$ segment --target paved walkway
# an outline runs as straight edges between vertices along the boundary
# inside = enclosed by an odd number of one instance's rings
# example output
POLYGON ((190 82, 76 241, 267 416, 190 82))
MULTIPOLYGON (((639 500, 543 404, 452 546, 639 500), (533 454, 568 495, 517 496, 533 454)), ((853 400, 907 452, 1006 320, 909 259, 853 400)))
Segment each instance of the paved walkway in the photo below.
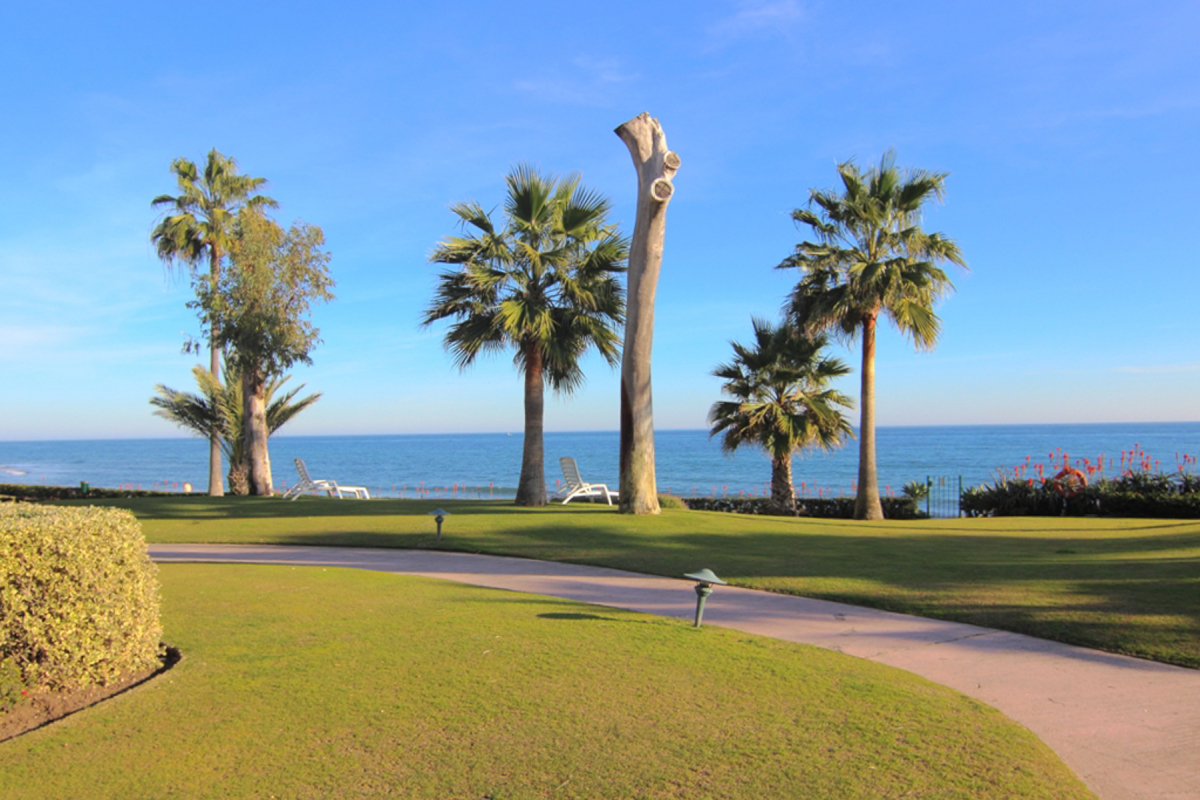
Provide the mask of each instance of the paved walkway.
MULTIPOLYGON (((987 703, 1029 728, 1052 748, 1102 800, 1200 800, 1200 672, 964 624, 925 619, 830 602, 717 586, 706 607, 704 623, 826 648, 904 669, 987 703)), ((552 596, 690 620, 696 604, 691 582, 608 569, 460 553, 348 548, 155 544, 148 549, 158 562, 201 561, 335 566, 422 575, 476 585, 552 596)))

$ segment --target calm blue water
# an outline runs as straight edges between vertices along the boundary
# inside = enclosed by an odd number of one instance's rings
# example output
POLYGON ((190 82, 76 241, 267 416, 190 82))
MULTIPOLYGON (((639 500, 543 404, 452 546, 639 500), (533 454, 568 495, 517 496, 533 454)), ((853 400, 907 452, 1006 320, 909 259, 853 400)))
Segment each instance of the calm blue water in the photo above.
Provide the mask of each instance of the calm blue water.
MULTIPOLYGON (((962 477, 965 487, 992 481, 998 469, 1010 470, 1020 464, 1046 462, 1050 453, 1060 449, 1074 458, 1120 460, 1120 454, 1137 446, 1159 462, 1164 471, 1174 470, 1182 454, 1200 454, 1200 422, 1174 423, 912 427, 884 427, 877 430, 877 451, 881 491, 899 493, 902 484, 932 476, 962 477)), ((415 497, 420 490, 436 497, 467 490, 470 496, 512 497, 519 476, 522 436, 502 434, 431 434, 427 435, 272 437, 270 445, 276 486, 295 484, 294 457, 304 458, 313 477, 369 486, 373 495, 415 497)), ((0 483, 76 485, 83 481, 99 487, 181 490, 184 483, 206 491, 208 444, 197 438, 166 439, 0 442, 0 483)), ((688 496, 762 494, 770 479, 769 459, 751 448, 726 457, 703 430, 656 432, 658 490, 688 496)), ((618 483, 618 436, 617 432, 546 433, 546 477, 551 492, 561 478, 557 458, 573 455, 585 480, 606 483, 615 490, 618 483)), ((798 455, 794 463, 795 483, 802 494, 852 494, 857 472, 857 442, 851 442, 833 454, 798 455)))

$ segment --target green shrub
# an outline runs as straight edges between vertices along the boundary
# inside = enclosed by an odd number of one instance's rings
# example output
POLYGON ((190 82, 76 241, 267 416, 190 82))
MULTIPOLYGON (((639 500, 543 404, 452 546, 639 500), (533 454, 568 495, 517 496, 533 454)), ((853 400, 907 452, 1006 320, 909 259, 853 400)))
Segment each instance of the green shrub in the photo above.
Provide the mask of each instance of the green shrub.
MULTIPOLYGON (((744 498, 726 498, 701 497, 697 498, 685 498, 681 501, 690 509, 764 515, 779 515, 778 509, 768 497, 744 498)), ((799 516, 840 519, 852 519, 855 501, 853 497, 835 498, 803 498, 797 501, 797 512, 799 516)), ((883 497, 881 502, 886 519, 913 519, 920 516, 916 500, 909 497, 883 497)))
POLYGON ((26 692, 27 688, 20 669, 13 659, 0 659, 0 714, 15 706, 26 692))
POLYGON ((0 664, 15 664, 21 684, 58 691, 105 684, 127 672, 157 666, 161 648, 157 572, 147 553, 139 523, 129 511, 88 507, 54 507, 20 503, 0 503, 0 664))
POLYGON ((680 497, 669 494, 659 494, 658 497, 660 508, 665 509, 687 509, 688 507, 680 497))
POLYGON ((1098 512, 1106 516, 1119 517, 1186 519, 1200 519, 1200 493, 1194 491, 1187 494, 1168 492, 1145 493, 1112 491, 1103 491, 1098 495, 1098 512))
POLYGON ((1200 489, 1194 476, 1135 472, 1110 480, 1101 480, 1085 487, 1073 496, 1064 497, 1057 492, 1052 481, 998 478, 994 483, 964 490, 960 500, 960 507, 966 516, 1093 516, 1192 519, 1200 518, 1200 489))
POLYGON ((967 517, 998 516, 1056 516, 1062 513, 1064 500, 1055 491, 1045 489, 1044 485, 1030 480, 1009 480, 1001 476, 995 483, 964 489, 960 497, 960 509, 967 517))
POLYGON ((33 501, 89 499, 104 498, 118 498, 179 495, 174 493, 128 489, 110 489, 90 487, 85 491, 82 486, 52 486, 36 484, 0 484, 0 498, 33 501))

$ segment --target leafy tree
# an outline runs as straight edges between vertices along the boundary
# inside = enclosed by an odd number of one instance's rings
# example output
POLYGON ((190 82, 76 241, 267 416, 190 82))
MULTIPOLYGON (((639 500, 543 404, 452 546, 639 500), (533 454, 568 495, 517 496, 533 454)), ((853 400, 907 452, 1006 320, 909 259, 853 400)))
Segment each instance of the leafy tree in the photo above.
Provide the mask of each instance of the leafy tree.
POLYGON ((881 314, 886 317, 921 350, 934 348, 941 324, 933 309, 936 301, 954 289, 939 263, 948 262, 967 268, 956 242, 939 233, 925 233, 920 226, 920 211, 926 200, 943 198, 946 173, 897 169, 892 152, 886 153, 876 167, 863 171, 849 161, 837 166, 842 185, 841 192, 811 190, 808 207, 793 211, 794 222, 811 230, 817 241, 802 241, 779 268, 798 268, 802 275, 791 296, 788 311, 791 320, 806 332, 831 331, 853 341, 861 335, 862 345, 858 483, 855 510, 855 519, 882 519, 878 488, 875 441, 875 355, 876 325, 881 314))
POLYGON ((624 272, 629 243, 608 220, 609 200, 580 186, 578 175, 561 179, 537 173, 531 166, 519 165, 506 178, 505 222, 500 228, 476 202, 451 206, 467 234, 440 241, 430 261, 457 267, 441 273, 434 299, 423 318, 424 326, 448 317, 454 320, 443 340, 461 369, 471 365, 480 353, 514 348, 514 363, 524 376, 525 444, 516 498, 517 505, 540 506, 546 503, 543 444, 544 386, 568 395, 584 382, 579 358, 592 346, 614 367, 619 361, 619 343, 614 328, 623 322, 624 296, 617 274, 624 272))
POLYGON ((238 216, 230 246, 230 266, 216 282, 197 287, 197 299, 192 304, 217 333, 216 346, 227 351, 227 361, 240 377, 242 388, 244 437, 251 495, 271 495, 273 488, 268 449, 269 428, 265 416, 267 382, 296 363, 311 363, 310 353, 319 341, 318 332, 309 319, 312 303, 331 300, 333 283, 327 268, 330 255, 322 250, 324 237, 320 228, 297 222, 287 231, 254 209, 243 209, 238 216))
POLYGON ((722 434, 721 442, 724 452, 733 452, 745 443, 763 448, 772 460, 772 505, 793 514, 796 503, 792 473, 793 453, 812 446, 825 450, 836 449, 851 432, 851 426, 839 409, 852 407, 852 400, 827 384, 851 371, 841 360, 823 355, 829 339, 823 334, 808 338, 785 326, 775 326, 761 319, 753 319, 754 344, 748 347, 733 341, 734 359, 717 367, 712 374, 725 381, 722 392, 734 399, 716 402, 710 410, 711 435, 722 434))
MULTIPOLYGON (((236 161, 213 149, 208 154, 202 174, 193 162, 180 158, 171 163, 170 171, 176 178, 178 195, 160 195, 152 201, 152 207, 164 209, 164 215, 152 232, 151 239, 160 258, 170 267, 181 263, 187 265, 197 287, 203 282, 197 271, 206 259, 209 267, 206 283, 214 287, 220 279, 223 258, 228 254, 236 215, 241 208, 274 208, 278 204, 271 198, 256 194, 266 183, 265 179, 238 174, 236 161)), ((210 437, 209 495, 222 495, 219 440, 215 435, 210 437)), ((220 369, 219 322, 213 318, 210 322, 210 372, 217 377, 220 369)))
MULTIPOLYGON (((226 364, 225 372, 226 382, 223 386, 213 373, 198 365, 192 370, 201 393, 195 394, 175 390, 160 384, 156 386, 157 396, 149 401, 158 409, 153 413, 206 438, 217 436, 229 466, 228 478, 231 494, 249 494, 249 489, 243 418, 244 409, 240 376, 226 364)), ((306 408, 320 399, 322 393, 313 393, 296 400, 296 395, 304 388, 303 384, 281 395, 275 396, 291 376, 271 376, 265 387, 266 419, 269 432, 273 433, 306 408)))

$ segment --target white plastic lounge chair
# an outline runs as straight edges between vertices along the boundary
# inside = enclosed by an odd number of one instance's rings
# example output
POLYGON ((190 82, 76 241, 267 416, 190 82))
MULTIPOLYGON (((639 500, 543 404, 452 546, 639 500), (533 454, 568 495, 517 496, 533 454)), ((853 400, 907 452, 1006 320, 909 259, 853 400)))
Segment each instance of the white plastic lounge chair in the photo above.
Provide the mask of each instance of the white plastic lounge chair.
POLYGON ((581 479, 576 462, 572 457, 561 457, 560 463, 566 484, 564 488, 554 495, 554 499, 561 498, 564 505, 576 497, 603 497, 611 507, 613 494, 605 484, 596 484, 586 483, 581 479))
POLYGON ((331 480, 315 480, 310 477, 303 459, 297 458, 294 461, 300 478, 299 482, 284 494, 284 498, 294 500, 302 494, 313 492, 323 492, 332 497, 344 498, 345 494, 350 494, 359 499, 369 499, 369 493, 366 487, 341 485, 331 480))

